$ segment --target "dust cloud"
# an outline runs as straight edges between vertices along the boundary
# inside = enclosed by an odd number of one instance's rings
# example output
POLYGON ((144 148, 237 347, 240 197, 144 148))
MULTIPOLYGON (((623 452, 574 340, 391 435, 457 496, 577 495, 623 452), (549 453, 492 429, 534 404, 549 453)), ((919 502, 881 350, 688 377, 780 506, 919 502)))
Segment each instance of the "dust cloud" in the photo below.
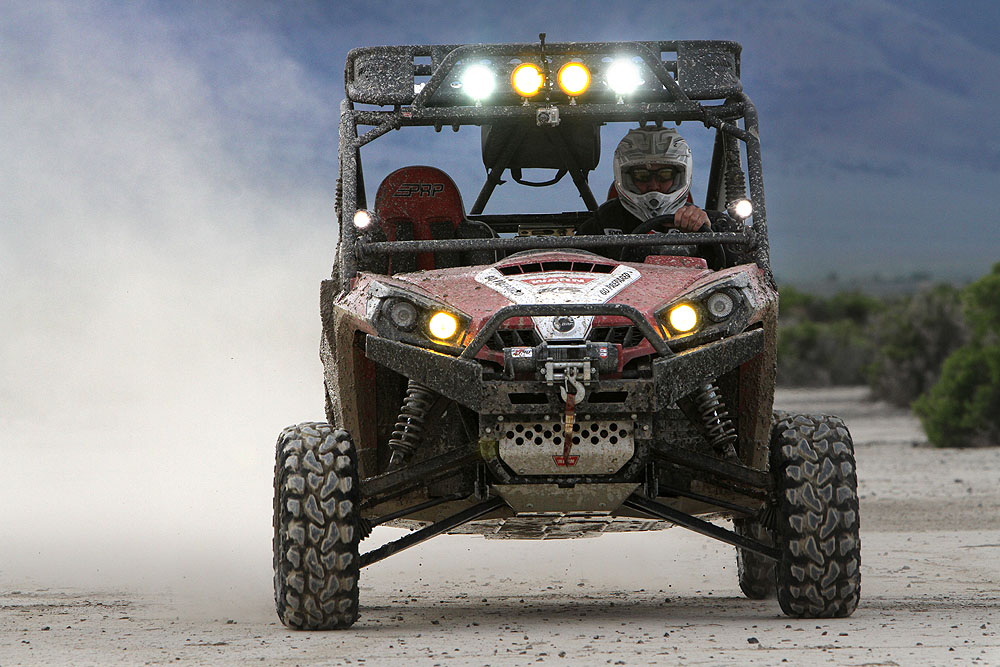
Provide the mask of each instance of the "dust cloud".
MULTIPOLYGON (((148 585, 222 591, 251 571, 270 586, 270 486, 274 439, 285 424, 322 417, 318 303, 319 282, 328 275, 336 240, 331 176, 282 173, 280 151, 295 151, 294 130, 279 127, 292 113, 334 114, 265 37, 234 29, 214 35, 231 67, 245 67, 232 84, 214 78, 184 50, 186 34, 164 17, 132 16, 81 2, 66 8, 42 3, 8 8, 0 30, 0 126, 5 128, 0 157, 0 475, 0 575, 36 586, 128 587, 148 585)), ((336 153, 335 136, 324 149, 336 153)), ((301 161, 311 165, 313 146, 301 161)))

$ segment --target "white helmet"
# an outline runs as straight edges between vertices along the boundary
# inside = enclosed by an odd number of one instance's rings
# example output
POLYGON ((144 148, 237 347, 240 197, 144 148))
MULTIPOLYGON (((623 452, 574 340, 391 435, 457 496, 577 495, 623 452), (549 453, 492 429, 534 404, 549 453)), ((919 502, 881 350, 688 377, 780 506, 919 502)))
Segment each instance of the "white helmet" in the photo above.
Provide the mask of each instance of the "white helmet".
POLYGON ((630 130, 616 148, 613 165, 615 184, 620 199, 627 210, 643 222, 657 216, 675 212, 686 203, 692 180, 692 156, 689 146, 674 128, 642 128, 630 130), (641 195, 628 172, 632 166, 671 165, 677 172, 671 190, 667 193, 655 191, 641 195))

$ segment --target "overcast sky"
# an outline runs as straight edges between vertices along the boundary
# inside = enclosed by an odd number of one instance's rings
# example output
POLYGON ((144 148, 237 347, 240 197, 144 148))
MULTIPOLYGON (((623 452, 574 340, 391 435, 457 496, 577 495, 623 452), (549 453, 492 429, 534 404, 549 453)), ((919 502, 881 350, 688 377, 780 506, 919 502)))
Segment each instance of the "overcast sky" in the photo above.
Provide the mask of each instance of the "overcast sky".
MULTIPOLYGON (((84 532, 95 511, 128 527, 168 506, 180 510, 151 528, 181 535, 195 510, 219 519, 205 533, 242 516, 267 523, 272 440, 284 424, 323 417, 319 359, 318 284, 328 274, 336 239, 332 197, 337 175, 337 119, 347 50, 372 44, 534 41, 543 30, 550 41, 719 38, 742 41, 744 85, 760 111, 773 265, 780 279, 796 281, 836 271, 842 275, 903 274, 925 270, 944 277, 975 278, 1000 258, 1000 230, 995 211, 1000 183, 1000 48, 998 3, 990 2, 529 2, 124 2, 13 0, 0 4, 0 478, 0 503, 6 506, 37 491, 37 479, 67 492, 66 500, 0 516, 0 532, 47 521, 84 532), (242 497, 256 499, 236 515, 231 504, 242 497)), ((412 161, 438 163, 421 142, 394 135, 368 152, 375 173, 412 161)), ((470 204, 483 174, 473 170, 455 174, 470 204)), ((610 167, 603 163, 592 182, 610 182, 610 167)))

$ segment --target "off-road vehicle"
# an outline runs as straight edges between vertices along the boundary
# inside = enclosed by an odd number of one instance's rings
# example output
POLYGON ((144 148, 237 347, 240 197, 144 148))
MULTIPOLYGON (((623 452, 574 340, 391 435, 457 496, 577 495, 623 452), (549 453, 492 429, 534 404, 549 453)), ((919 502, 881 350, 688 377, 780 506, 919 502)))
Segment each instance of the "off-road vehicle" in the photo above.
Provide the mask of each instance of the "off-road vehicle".
MULTIPOLYGON (((288 427, 278 438, 274 501, 274 584, 278 616, 289 628, 344 629, 357 620, 360 569, 442 533, 473 533, 492 538, 564 538, 682 526, 736 546, 740 587, 752 599, 775 594, 784 613, 799 617, 845 617, 855 610, 860 594, 858 497, 852 439, 838 417, 773 413, 778 296, 770 266, 757 112, 740 84, 740 44, 724 41, 547 43, 542 35, 537 44, 360 47, 348 55, 342 108, 336 209, 341 232, 331 278, 321 286, 322 356, 327 421, 288 427), (588 179, 599 163, 601 132, 676 124, 705 135, 704 208, 712 220, 710 232, 670 233, 672 216, 655 217, 628 234, 577 235, 573 232, 599 208, 588 179), (467 214, 457 184, 439 168, 463 156, 461 149, 422 150, 424 166, 395 165, 373 193, 366 187, 361 157, 371 143, 396 130, 421 130, 435 141, 474 133, 473 159, 483 161, 486 180, 467 214), (518 210, 534 187, 555 185, 568 174, 585 210, 484 214, 490 197, 518 210), (362 541, 379 525, 408 526, 412 533, 363 553, 362 541), (554 170, 549 178, 531 180, 538 170, 554 170), (711 521, 732 518, 732 530, 711 521)), ((415 145, 375 154, 383 174, 415 145)), ((479 165, 466 165, 459 174, 464 184, 479 165)))

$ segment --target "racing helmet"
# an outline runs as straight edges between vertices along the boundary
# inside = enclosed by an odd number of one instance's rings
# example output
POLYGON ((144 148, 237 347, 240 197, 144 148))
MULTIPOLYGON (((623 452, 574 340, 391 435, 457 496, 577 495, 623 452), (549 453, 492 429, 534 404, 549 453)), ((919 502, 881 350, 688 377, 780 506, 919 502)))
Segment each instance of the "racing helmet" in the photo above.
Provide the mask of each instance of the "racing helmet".
POLYGON ((692 180, 692 156, 689 146, 674 128, 641 128, 629 130, 614 152, 613 168, 616 189, 624 207, 641 221, 646 221, 656 216, 673 213, 686 203, 692 180), (628 171, 633 167, 652 165, 672 166, 676 173, 672 186, 668 194, 656 191, 640 194, 628 171))

